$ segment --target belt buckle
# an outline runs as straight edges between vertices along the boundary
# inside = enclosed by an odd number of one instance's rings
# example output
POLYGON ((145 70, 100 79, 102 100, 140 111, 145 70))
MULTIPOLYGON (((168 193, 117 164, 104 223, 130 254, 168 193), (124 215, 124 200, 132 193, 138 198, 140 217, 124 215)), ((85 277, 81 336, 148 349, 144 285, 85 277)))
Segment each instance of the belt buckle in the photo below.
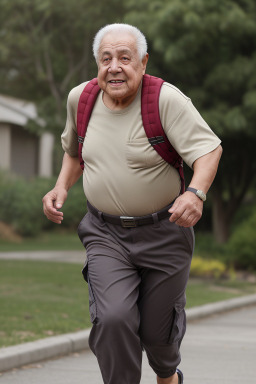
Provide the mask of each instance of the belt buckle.
POLYGON ((122 227, 127 228, 132 228, 137 227, 137 224, 134 217, 122 216, 120 218, 122 227))

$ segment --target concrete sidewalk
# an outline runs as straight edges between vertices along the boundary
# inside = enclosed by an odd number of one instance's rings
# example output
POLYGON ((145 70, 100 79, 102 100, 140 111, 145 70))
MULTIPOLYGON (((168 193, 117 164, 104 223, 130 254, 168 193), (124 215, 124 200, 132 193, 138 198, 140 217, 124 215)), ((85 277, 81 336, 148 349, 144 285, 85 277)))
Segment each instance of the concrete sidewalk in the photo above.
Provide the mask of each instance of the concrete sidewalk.
MULTIPOLYGON (((243 383, 250 384, 256 384, 256 366, 255 362, 256 352, 256 305, 250 307, 246 307, 214 316, 198 321, 191 322, 188 326, 187 332, 182 345, 182 362, 180 366, 185 376, 185 384, 239 384, 243 383)), ((46 361, 4 373, 0 377, 0 384, 79 384, 84 383, 103 384, 96 359, 92 353, 88 351, 73 354, 62 358, 46 361)), ((141 384, 156 384, 155 375, 148 364, 144 352, 141 384)))
POLYGON ((12 252, 0 252, 0 259, 5 260, 26 260, 45 261, 60 262, 75 263, 83 265, 86 258, 86 254, 85 251, 76 251, 72 250, 70 251, 34 251, 12 252))

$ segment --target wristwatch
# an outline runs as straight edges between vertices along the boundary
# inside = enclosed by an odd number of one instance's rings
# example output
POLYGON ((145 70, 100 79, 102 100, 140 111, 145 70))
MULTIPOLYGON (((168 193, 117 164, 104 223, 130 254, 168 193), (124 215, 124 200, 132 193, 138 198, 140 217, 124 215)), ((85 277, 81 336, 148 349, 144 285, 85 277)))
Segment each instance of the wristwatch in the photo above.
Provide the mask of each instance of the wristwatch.
POLYGON ((206 195, 202 190, 198 190, 194 188, 188 187, 187 190, 188 191, 192 192, 199 198, 203 201, 206 201, 206 195))

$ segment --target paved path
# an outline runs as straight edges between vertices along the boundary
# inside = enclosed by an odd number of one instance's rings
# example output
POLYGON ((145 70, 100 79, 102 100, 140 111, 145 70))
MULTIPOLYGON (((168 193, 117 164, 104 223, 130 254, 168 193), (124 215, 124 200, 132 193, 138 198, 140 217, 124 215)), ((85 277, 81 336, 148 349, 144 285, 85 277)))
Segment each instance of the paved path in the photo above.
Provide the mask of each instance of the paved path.
POLYGON ((86 257, 85 251, 77 251, 71 250, 73 251, 34 251, 12 252, 0 252, 0 259, 5 260, 34 260, 59 262, 76 263, 83 265, 84 261, 85 261, 86 257))
MULTIPOLYGON (((256 384, 256 306, 252 306, 190 323, 182 347, 182 353, 183 359, 180 368, 185 372, 185 384, 256 384)), ((0 377, 0 384, 46 384, 103 384, 95 357, 88 351, 57 359, 40 363, 3 373, 0 377)), ((144 354, 142 379, 140 384, 152 384, 156 383, 154 374, 148 365, 144 354)))

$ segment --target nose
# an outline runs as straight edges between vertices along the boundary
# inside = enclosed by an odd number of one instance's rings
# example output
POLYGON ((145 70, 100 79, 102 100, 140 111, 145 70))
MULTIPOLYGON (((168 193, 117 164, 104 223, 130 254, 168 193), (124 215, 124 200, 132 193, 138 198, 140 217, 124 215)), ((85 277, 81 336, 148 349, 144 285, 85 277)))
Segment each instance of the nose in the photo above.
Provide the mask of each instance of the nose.
POLYGON ((117 59, 116 58, 112 58, 111 63, 110 61, 110 65, 108 69, 108 72, 113 73, 118 73, 122 71, 122 70, 117 59))

